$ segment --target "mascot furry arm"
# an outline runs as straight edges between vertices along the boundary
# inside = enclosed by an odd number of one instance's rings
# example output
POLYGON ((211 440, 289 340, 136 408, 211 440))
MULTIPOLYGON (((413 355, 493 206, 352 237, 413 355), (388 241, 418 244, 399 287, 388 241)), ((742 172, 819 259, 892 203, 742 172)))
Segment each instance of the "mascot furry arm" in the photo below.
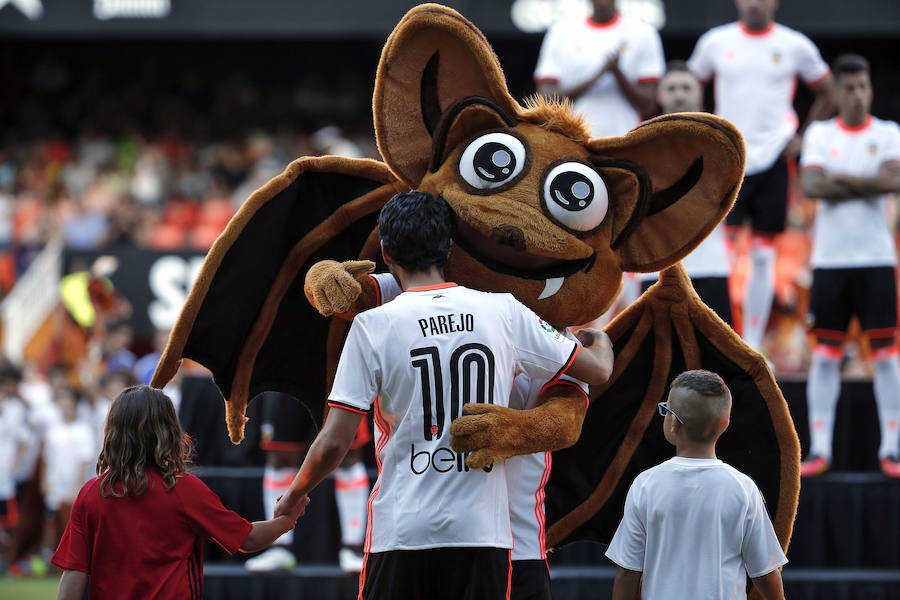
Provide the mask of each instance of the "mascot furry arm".
MULTIPOLYGON (((346 317, 378 303, 378 287, 366 273, 380 252, 374 224, 378 210, 396 192, 416 188, 444 197, 454 212, 456 233, 446 272, 448 279, 484 291, 510 292, 556 328, 589 322, 605 310, 620 289, 623 271, 654 271, 672 266, 695 247, 729 211, 742 178, 745 147, 733 125, 709 114, 668 115, 643 123, 624 137, 593 139, 567 105, 536 100, 523 107, 509 95, 500 66, 484 36, 456 11, 429 3, 412 9, 399 23, 385 45, 376 77, 374 104, 375 131, 384 163, 333 157, 299 159, 248 200, 213 247, 177 323, 152 383, 160 387, 174 375, 183 356, 209 367, 227 402, 228 429, 235 444, 242 439, 247 401, 264 390, 279 390, 297 397, 320 420, 347 324, 342 319, 322 319, 305 299, 301 275, 307 272, 309 300, 325 313, 340 312, 346 317), (317 264, 322 258, 354 262, 317 264)), ((469 452, 475 466, 517 454, 576 445, 556 453, 547 495, 549 545, 581 538, 608 541, 620 516, 625 492, 636 473, 673 455, 651 418, 671 379, 682 369, 704 366, 722 374, 734 394, 733 424, 720 445, 721 456, 754 478, 761 486, 783 545, 790 537, 799 486, 799 447, 786 406, 764 362, 698 300, 679 266, 608 328, 617 353, 614 375, 586 410, 584 394, 568 384, 544 388, 539 408, 514 412, 489 405, 470 406, 453 423, 454 447, 469 452)))

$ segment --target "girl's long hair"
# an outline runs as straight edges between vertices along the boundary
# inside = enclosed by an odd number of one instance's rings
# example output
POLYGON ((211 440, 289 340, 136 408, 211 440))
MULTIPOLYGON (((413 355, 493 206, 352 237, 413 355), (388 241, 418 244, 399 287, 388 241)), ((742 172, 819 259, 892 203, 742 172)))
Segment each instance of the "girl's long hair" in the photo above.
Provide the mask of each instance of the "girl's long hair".
POLYGON ((136 386, 125 389, 112 403, 107 418, 103 446, 96 465, 97 476, 102 477, 101 494, 106 497, 138 496, 146 490, 148 482, 147 467, 157 469, 167 489, 174 487, 178 476, 186 472, 192 450, 191 439, 184 434, 171 401, 162 391, 146 386, 136 386))

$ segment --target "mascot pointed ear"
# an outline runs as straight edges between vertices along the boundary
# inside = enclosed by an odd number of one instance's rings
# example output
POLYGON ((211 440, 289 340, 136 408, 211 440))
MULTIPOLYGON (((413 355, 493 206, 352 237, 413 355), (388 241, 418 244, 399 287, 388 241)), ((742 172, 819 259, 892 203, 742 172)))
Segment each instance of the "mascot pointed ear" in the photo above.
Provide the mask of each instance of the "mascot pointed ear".
POLYGON ((615 245, 620 253, 623 271, 650 272, 666 268, 680 260, 698 245, 715 227, 731 208, 743 177, 745 150, 741 134, 730 122, 706 113, 682 113, 661 116, 643 123, 623 137, 590 140, 587 146, 599 159, 626 159, 647 174, 642 184, 652 186, 648 193, 644 193, 631 210, 627 232, 615 245))
POLYGON ((424 4, 410 10, 395 28, 384 47, 376 76, 373 104, 375 128, 379 149, 385 161, 396 175, 412 188, 416 188, 426 173, 433 151, 432 140, 441 118, 451 105, 466 97, 475 96, 487 99, 507 115, 516 115, 522 109, 509 93, 498 61, 485 37, 475 26, 454 10, 435 4, 424 4))

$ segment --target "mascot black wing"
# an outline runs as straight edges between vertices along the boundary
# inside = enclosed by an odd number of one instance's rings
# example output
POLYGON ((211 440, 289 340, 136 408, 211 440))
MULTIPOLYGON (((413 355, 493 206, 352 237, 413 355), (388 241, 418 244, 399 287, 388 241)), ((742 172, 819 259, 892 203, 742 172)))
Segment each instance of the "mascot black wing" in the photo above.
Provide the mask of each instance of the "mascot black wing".
POLYGON ((733 395, 732 423, 717 445, 718 457, 754 479, 762 493, 779 539, 785 550, 789 541, 799 493, 799 443, 784 399, 763 357, 750 349, 695 293, 681 264, 666 269, 657 283, 609 325, 607 331, 613 341, 616 355, 614 372, 608 384, 591 392, 592 399, 578 444, 553 454, 553 469, 546 492, 549 547, 583 539, 609 543, 620 520, 628 488, 639 473, 670 458, 675 450, 664 438, 656 404, 665 400, 670 382, 683 370, 703 368, 721 374, 733 395))
POLYGON ((327 363, 336 359, 347 325, 339 319, 324 319, 308 304, 303 291, 303 278, 310 265, 326 257, 339 259, 376 258, 380 250, 374 233, 378 210, 396 193, 406 189, 382 162, 338 157, 300 158, 247 200, 212 247, 176 324, 150 385, 162 388, 175 374, 183 358, 194 360, 209 369, 226 401, 226 419, 232 443, 243 440, 246 404, 260 392, 274 390, 292 395, 304 404, 318 425, 322 422, 327 391, 327 363))

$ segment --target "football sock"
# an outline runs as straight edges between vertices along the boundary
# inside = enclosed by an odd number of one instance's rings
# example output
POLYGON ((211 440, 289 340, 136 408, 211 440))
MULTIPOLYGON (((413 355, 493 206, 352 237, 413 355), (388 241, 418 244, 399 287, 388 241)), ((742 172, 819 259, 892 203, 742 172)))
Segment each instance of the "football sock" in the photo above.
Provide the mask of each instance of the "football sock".
POLYGON ((340 520, 342 544, 346 546, 362 546, 365 536, 367 501, 369 493, 369 480, 365 466, 362 462, 358 462, 347 468, 337 468, 334 474, 335 480, 335 497, 340 520))
POLYGON ((874 366, 874 394, 877 406, 881 433, 881 441, 878 455, 879 459, 891 456, 897 459, 900 442, 900 435, 898 435, 898 425, 900 425, 900 364, 898 358, 897 348, 893 346, 873 351, 872 355, 874 366))
MULTIPOLYGON (((263 481, 263 500, 266 519, 270 519, 274 518, 274 512, 277 501, 289 488, 298 470, 292 467, 282 468, 277 468, 267 465, 264 470, 263 481)), ((273 545, 291 546, 293 542, 293 529, 281 535, 273 543, 273 545)))
POLYGON ((776 251, 774 245, 767 239, 754 237, 751 255, 752 269, 747 284, 743 306, 743 337, 747 344, 756 350, 760 349, 771 309, 774 294, 775 282, 775 267, 776 251))
POLYGON ((810 449, 809 456, 821 456, 830 461, 832 454, 832 441, 835 411, 840 392, 840 369, 842 352, 840 348, 819 345, 813 352, 807 383, 807 399, 810 434, 810 449))

